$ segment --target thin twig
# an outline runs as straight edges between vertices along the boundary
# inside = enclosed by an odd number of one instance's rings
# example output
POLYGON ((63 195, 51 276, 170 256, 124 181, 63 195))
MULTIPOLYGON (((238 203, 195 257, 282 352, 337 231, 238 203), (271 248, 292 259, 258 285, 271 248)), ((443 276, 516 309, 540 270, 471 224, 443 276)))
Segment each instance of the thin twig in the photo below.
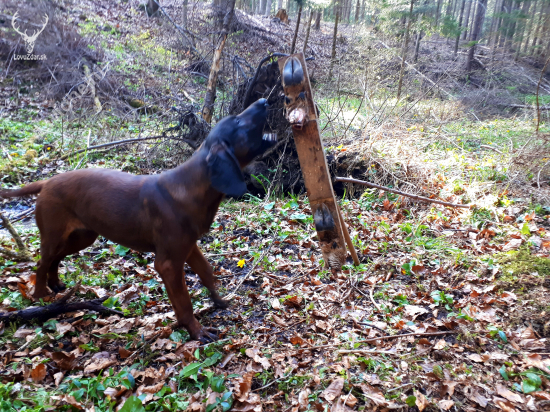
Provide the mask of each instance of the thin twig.
POLYGON ((161 6, 159 1, 155 0, 155 2, 159 8, 168 19, 189 44, 192 50, 201 58, 200 54, 194 45, 193 41, 189 39, 185 32, 185 30, 189 31, 186 29, 183 29, 175 23, 162 6, 161 6))
POLYGON ((483 148, 495 151, 496 152, 499 154, 503 155, 503 152, 502 152, 498 149, 489 145, 480 145, 480 148, 483 148))
POLYGON ((443 331, 441 332, 426 332, 412 333, 392 335, 361 340, 356 341, 355 343, 366 343, 373 342, 379 340, 385 340, 413 336, 435 336, 439 335, 456 334, 460 332, 456 331, 443 331))
POLYGON ((537 116, 537 120, 536 133, 538 133, 539 129, 541 113, 539 101, 539 89, 548 65, 550 61, 550 56, 546 61, 541 73, 538 84, 537 85, 536 98, 537 116))
POLYGON ((403 388, 409 386, 413 385, 413 383, 408 383, 401 385, 397 387, 387 390, 386 393, 389 393, 403 388))
POLYGON ((456 204, 433 199, 427 198, 422 196, 414 195, 400 191, 395 189, 391 189, 384 186, 377 185, 372 183, 356 179, 339 177, 337 177, 333 180, 336 182, 347 182, 359 184, 369 187, 374 188, 396 194, 414 199, 420 201, 431 203, 435 203, 451 207, 472 208, 472 205, 456 204))
POLYGON ((13 238, 16 244, 19 251, 17 252, 11 251, 8 249, 0 248, 0 253, 5 255, 12 259, 26 261, 32 261, 32 256, 30 252, 13 226, 11 225, 10 220, 1 213, 0 214, 0 219, 2 222, 4 227, 8 230, 10 234, 13 238))
POLYGON ((374 282, 372 286, 369 291, 369 296, 371 301, 376 308, 379 313, 381 311, 380 307, 375 301, 373 296, 375 285, 376 287, 377 282, 374 282))
POLYGON ((355 353, 363 355, 376 354, 385 354, 398 356, 401 354, 394 352, 390 351, 374 350, 370 351, 370 350, 353 349, 351 350, 338 350, 337 353, 355 353))

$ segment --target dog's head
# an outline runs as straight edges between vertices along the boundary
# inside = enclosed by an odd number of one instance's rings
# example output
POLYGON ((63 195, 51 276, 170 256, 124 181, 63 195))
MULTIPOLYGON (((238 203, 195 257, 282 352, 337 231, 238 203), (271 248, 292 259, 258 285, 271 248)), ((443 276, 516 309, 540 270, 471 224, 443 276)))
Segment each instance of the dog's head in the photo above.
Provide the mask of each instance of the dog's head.
POLYGON ((247 190, 242 172, 242 168, 249 164, 255 157, 263 153, 277 142, 271 133, 264 135, 264 129, 267 119, 267 110, 268 104, 266 99, 261 99, 250 105, 247 109, 237 116, 229 116, 221 120, 215 127, 205 141, 205 149, 209 151, 206 158, 210 177, 213 187, 223 193, 237 197, 243 195, 247 190))

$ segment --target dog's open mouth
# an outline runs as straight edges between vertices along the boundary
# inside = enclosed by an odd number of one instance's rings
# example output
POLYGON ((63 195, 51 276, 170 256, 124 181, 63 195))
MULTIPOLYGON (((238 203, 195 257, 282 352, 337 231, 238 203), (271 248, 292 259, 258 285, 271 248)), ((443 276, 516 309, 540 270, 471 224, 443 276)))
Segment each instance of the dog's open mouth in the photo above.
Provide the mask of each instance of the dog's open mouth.
POLYGON ((276 142, 277 140, 277 134, 275 133, 264 133, 262 139, 265 141, 272 142, 276 142))

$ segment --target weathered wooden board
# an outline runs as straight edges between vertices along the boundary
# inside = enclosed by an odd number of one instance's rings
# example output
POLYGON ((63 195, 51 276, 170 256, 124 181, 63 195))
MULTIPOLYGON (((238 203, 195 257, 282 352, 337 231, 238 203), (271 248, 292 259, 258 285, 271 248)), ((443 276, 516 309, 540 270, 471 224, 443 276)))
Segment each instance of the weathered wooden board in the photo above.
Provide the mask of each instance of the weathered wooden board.
POLYGON ((285 58, 279 58, 279 66, 285 94, 285 105, 286 115, 293 127, 293 132, 300 164, 317 231, 326 265, 335 269, 340 269, 345 262, 346 257, 345 240, 347 241, 355 264, 360 264, 341 216, 334 194, 329 172, 321 140, 317 117, 316 107, 314 102, 306 64, 303 53, 298 53, 285 58))

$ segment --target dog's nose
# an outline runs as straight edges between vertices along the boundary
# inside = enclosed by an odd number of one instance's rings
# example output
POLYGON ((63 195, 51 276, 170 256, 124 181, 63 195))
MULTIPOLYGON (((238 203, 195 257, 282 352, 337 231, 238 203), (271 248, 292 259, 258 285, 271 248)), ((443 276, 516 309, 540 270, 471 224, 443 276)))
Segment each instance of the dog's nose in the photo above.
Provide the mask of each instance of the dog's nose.
POLYGON ((259 104, 263 104, 266 107, 270 106, 269 105, 267 99, 263 98, 261 99, 259 99, 258 102, 259 104))

